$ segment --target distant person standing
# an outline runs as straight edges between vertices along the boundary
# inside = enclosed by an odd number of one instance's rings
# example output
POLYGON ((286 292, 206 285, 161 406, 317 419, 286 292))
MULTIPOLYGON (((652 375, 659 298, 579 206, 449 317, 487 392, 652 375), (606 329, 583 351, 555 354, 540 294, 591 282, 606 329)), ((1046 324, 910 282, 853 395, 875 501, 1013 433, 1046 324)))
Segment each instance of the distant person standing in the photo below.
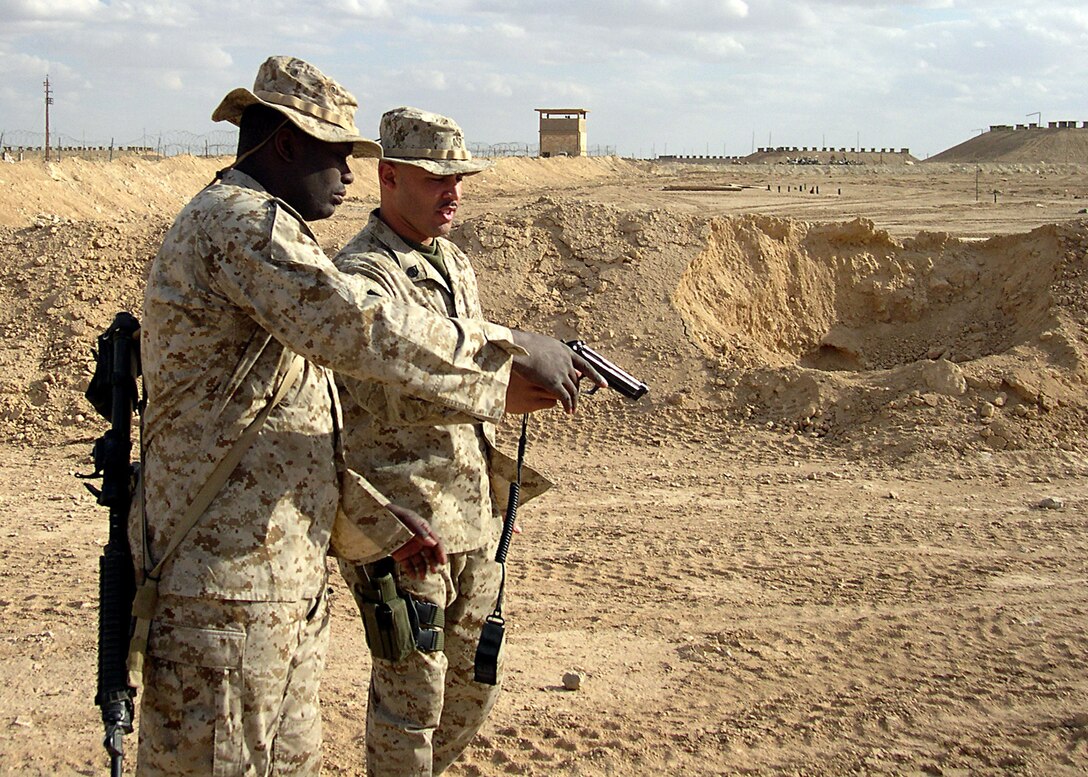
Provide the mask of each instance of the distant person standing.
MULTIPOLYGON (((185 207, 172 226, 151 268, 145 293, 141 347, 148 402, 143 431, 145 518, 130 531, 139 577, 148 577, 133 609, 147 627, 137 773, 143 775, 318 775, 321 765, 321 728, 317 694, 328 640, 325 559, 340 493, 339 408, 330 367, 359 379, 392 384, 412 396, 485 421, 499 418, 509 401, 518 407, 535 382, 570 407, 577 397, 568 386, 585 370, 560 342, 479 321, 455 322, 389 298, 377 285, 339 273, 320 249, 306 222, 332 216, 353 179, 350 156, 378 156, 379 146, 360 136, 354 122, 356 99, 306 61, 272 56, 258 70, 254 88, 230 91, 212 117, 240 125, 238 159, 185 207), (214 493, 205 510, 193 511, 201 490, 214 493)), ((363 527, 375 547, 426 567, 445 559, 429 527, 408 511, 390 506, 363 527)))
MULTIPOLYGON (((509 483, 515 475, 516 463, 495 448, 494 423, 436 406, 408 402, 397 386, 340 375, 345 418, 345 454, 348 464, 401 505, 420 513, 443 539, 449 561, 428 572, 412 559, 396 564, 393 574, 397 590, 437 612, 439 627, 426 630, 430 641, 397 660, 374 656, 366 724, 367 772, 372 777, 426 776, 442 773, 463 751, 484 722, 497 697, 499 686, 474 682, 474 657, 484 620, 495 607, 502 567, 494 560, 509 483)), ((388 296, 464 323, 483 320, 475 274, 466 256, 448 238, 462 195, 462 179, 488 168, 491 163, 471 158, 459 126, 450 118, 404 106, 384 113, 379 127, 384 153, 378 164, 380 204, 364 228, 333 260, 342 271, 367 280, 388 296)), ((388 564, 359 566, 340 563, 346 580, 355 588, 387 574, 388 564)), ((522 502, 551 485, 527 467, 523 471, 522 502)), ((555 405, 553 397, 538 391, 536 397, 514 411, 527 412, 555 405)), ((381 641, 364 613, 369 642, 381 641)))

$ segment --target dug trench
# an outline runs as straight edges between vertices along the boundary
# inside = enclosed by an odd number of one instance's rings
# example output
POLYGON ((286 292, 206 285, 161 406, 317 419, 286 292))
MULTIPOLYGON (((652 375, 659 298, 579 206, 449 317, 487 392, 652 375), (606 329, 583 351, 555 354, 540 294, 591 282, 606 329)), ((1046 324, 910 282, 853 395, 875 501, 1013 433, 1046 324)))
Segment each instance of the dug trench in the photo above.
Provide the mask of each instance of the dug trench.
POLYGON ((1083 223, 1043 226, 1028 233, 970 242, 927 232, 899 242, 866 220, 818 224, 760 216, 701 218, 658 211, 633 212, 548 198, 497 219, 482 216, 463 226, 457 236, 479 269, 488 309, 514 325, 586 340, 638 374, 654 388, 641 405, 586 405, 583 424, 550 427, 542 436, 583 433, 657 441, 755 425, 784 434, 817 438, 858 455, 905 457, 937 449, 948 452, 1049 447, 1079 451, 1084 430, 1086 401, 1084 288, 1088 231, 1083 223))

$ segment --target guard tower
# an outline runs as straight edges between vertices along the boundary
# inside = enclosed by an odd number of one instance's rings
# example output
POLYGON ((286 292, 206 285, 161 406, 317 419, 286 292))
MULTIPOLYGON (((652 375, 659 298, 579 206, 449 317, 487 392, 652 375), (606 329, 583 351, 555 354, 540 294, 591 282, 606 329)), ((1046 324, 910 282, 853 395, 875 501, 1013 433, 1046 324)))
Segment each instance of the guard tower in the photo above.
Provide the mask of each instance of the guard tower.
POLYGON ((545 157, 562 155, 573 156, 586 156, 586 137, 585 120, 588 110, 580 108, 536 108, 539 114, 540 156, 545 157))

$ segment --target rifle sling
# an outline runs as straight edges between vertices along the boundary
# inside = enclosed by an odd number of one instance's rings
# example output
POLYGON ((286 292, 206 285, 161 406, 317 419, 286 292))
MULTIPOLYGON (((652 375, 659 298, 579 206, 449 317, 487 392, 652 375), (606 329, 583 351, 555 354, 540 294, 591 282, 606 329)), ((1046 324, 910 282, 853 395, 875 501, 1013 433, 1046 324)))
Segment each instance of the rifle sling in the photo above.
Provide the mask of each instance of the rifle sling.
MULTIPOLYGON (((158 562, 138 583, 132 607, 132 615, 135 619, 129 651, 128 665, 130 685, 142 675, 143 660, 146 653, 151 621, 157 605, 159 575, 163 567, 189 533, 198 523, 241 459, 252 445, 272 409, 281 402, 298 378, 304 362, 302 357, 294 354, 283 378, 271 399, 245 429, 190 503, 171 542, 158 562)), ((141 569, 146 570, 147 545, 145 541, 141 569)))

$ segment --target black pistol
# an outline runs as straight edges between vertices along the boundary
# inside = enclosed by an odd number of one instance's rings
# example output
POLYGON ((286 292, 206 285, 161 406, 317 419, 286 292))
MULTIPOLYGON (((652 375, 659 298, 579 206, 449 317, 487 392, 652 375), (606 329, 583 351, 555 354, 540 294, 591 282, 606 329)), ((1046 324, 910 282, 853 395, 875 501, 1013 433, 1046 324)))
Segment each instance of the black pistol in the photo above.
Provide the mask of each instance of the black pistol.
MULTIPOLYGON (((648 386, 593 350, 581 340, 574 340, 565 342, 573 351, 581 356, 594 367, 605 380, 610 388, 633 400, 637 400, 648 392, 648 386)), ((586 393, 594 393, 596 386, 586 393)))

